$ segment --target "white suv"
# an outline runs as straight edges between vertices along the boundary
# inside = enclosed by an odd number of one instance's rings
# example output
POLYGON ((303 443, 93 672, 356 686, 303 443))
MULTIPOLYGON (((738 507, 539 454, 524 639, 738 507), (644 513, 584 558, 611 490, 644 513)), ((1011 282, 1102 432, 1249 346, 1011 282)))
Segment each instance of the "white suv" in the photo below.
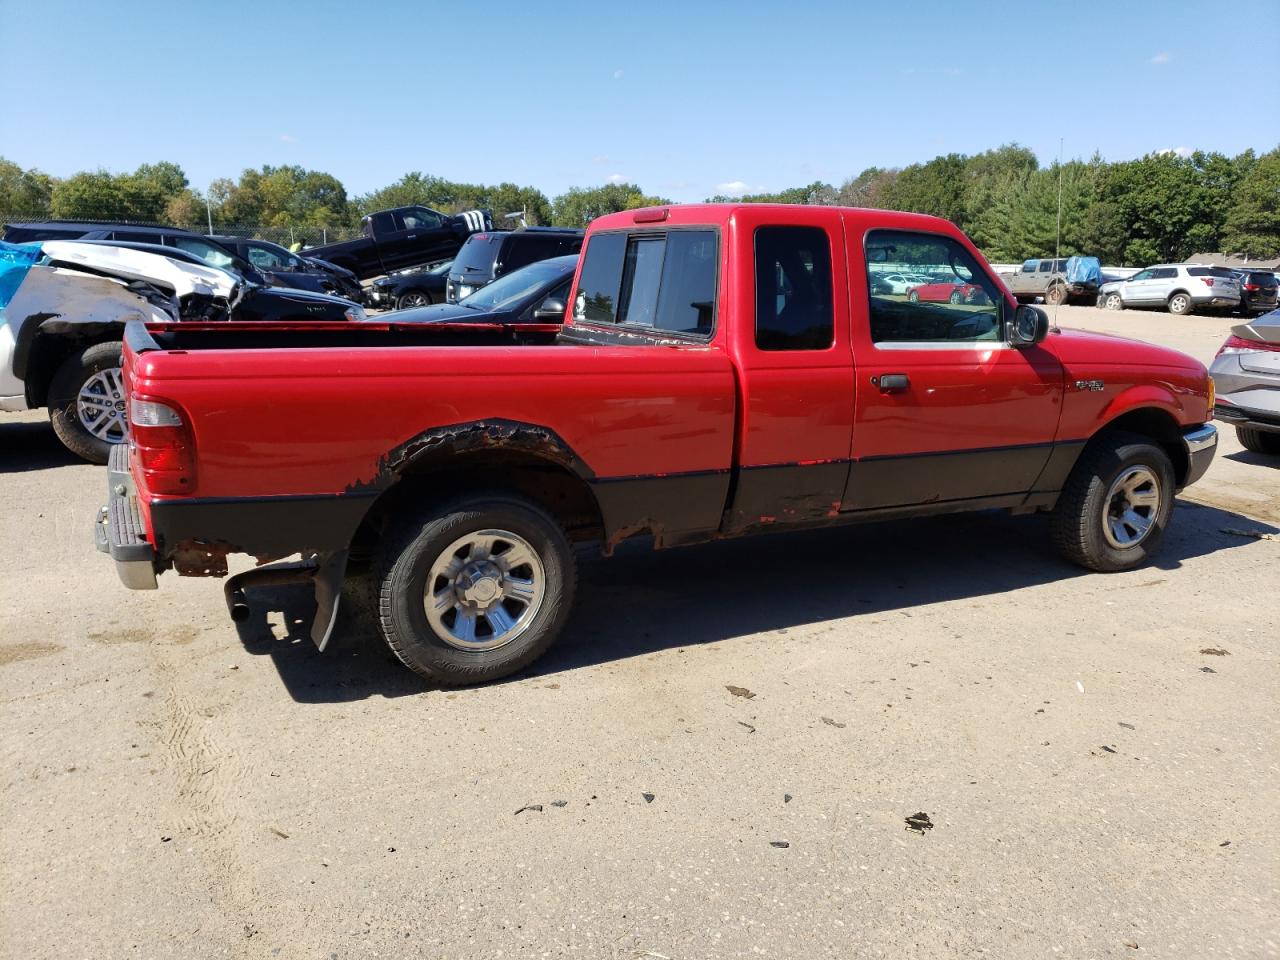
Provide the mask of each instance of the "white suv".
POLYGON ((1098 304, 1114 311, 1129 307, 1148 307, 1165 306, 1172 314, 1187 315, 1198 309, 1216 308, 1231 309, 1239 305, 1241 293, 1239 281, 1229 269, 1209 265, 1184 263, 1159 265, 1146 268, 1128 279, 1109 282, 1100 287, 1098 304))

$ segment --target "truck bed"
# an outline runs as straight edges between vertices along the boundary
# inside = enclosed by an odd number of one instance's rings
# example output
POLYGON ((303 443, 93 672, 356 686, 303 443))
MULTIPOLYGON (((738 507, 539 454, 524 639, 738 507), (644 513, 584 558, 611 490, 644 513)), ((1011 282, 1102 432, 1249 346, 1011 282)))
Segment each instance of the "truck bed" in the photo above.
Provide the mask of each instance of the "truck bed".
POLYGON ((560 330, 560 324, 433 323, 370 322, 309 322, 304 324, 237 322, 129 324, 125 338, 135 354, 158 350, 183 351, 265 349, 314 349, 327 348, 516 345, 554 343, 560 330))

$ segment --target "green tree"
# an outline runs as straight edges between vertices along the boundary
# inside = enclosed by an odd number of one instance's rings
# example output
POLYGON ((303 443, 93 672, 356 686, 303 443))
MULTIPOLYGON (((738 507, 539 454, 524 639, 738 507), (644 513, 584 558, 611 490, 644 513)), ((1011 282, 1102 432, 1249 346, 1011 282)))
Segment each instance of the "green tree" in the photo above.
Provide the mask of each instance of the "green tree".
POLYGON ((37 170, 25 170, 11 160, 0 157, 0 215, 8 217, 49 217, 49 203, 53 196, 53 178, 37 170))
POLYGON ((1149 154, 1137 160, 1113 164, 1108 171, 1102 199, 1113 204, 1127 236, 1123 251, 1124 262, 1139 265, 1163 261, 1180 261, 1197 250, 1214 250, 1219 240, 1218 199, 1214 190, 1206 185, 1203 173, 1192 158, 1183 158, 1170 153, 1149 154))
POLYGON ((638 185, 627 183, 611 184, 592 188, 572 187, 564 194, 558 196, 552 201, 553 223, 559 226, 584 227, 597 217, 625 210, 671 203, 667 199, 645 195, 638 185))
POLYGON ((1226 252, 1242 254, 1250 257, 1269 258, 1280 256, 1280 147, 1262 155, 1248 165, 1248 170, 1235 186, 1231 208, 1225 218, 1222 246, 1226 252))
POLYGON ((965 188, 965 157, 955 153, 937 157, 923 164, 914 164, 903 169, 884 192, 883 198, 887 208, 935 215, 953 221, 963 229, 966 225, 965 188))
POLYGON ((330 174, 307 170, 298 165, 275 166, 265 165, 258 170, 246 169, 232 187, 215 181, 215 186, 220 194, 219 220, 228 224, 249 224, 272 227, 333 227, 349 225, 354 220, 354 211, 348 201, 344 185, 330 174))
POLYGON ((870 208, 883 208, 887 206, 886 197, 897 178, 899 171, 894 169, 884 169, 873 166, 864 170, 855 177, 845 181, 837 191, 837 203, 843 206, 870 208))

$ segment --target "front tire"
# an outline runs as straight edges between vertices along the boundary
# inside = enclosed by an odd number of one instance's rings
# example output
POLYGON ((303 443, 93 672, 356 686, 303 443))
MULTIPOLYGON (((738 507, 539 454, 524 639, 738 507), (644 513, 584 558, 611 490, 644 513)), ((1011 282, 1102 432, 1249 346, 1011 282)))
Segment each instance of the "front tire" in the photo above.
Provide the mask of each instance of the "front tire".
POLYGON ((66 448, 83 459, 96 464, 106 464, 112 446, 128 441, 128 429, 122 370, 122 342, 112 341, 92 345, 72 355, 57 370, 50 385, 48 403, 50 420, 56 435, 66 448))
POLYGON ((1280 434, 1259 430, 1255 428, 1243 426, 1236 426, 1236 432, 1239 442, 1249 451, 1261 454, 1280 455, 1280 434))
POLYGON ((522 499, 499 494, 466 496, 409 519, 400 538, 389 538, 379 555, 379 621, 388 646, 402 663, 426 679, 445 687, 489 682, 510 675, 534 661, 550 646, 568 618, 575 591, 576 571, 572 549, 560 525, 540 507, 522 499))
POLYGON ((1051 519, 1051 534, 1056 548, 1065 557, 1078 565, 1100 572, 1117 572, 1141 566, 1153 555, 1163 535, 1172 510, 1176 483, 1171 461, 1163 449, 1142 436, 1116 432, 1091 441, 1079 458, 1065 485, 1051 519))
POLYGON ((396 306, 398 310, 408 309, 432 305, 434 302, 432 298, 429 294, 422 291, 410 291, 398 298, 396 306))
POLYGON ((1168 305, 1169 312, 1175 315, 1182 316, 1188 315, 1192 313, 1194 309, 1194 305, 1189 294, 1180 291, 1175 293, 1169 298, 1168 305))
POLYGON ((909 302, 914 303, 918 303, 920 299, 919 293, 915 289, 908 292, 907 298, 909 302))
POLYGON ((1122 310, 1124 306, 1122 298, 1119 293, 1109 293, 1102 298, 1104 307, 1109 310, 1116 311, 1122 310))

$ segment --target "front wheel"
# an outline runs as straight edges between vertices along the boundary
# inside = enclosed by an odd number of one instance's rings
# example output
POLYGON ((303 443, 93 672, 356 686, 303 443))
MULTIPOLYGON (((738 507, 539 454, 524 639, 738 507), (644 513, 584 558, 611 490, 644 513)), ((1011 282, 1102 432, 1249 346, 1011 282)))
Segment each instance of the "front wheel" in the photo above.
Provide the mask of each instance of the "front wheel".
POLYGON ((95 344, 75 353, 58 368, 51 382, 48 399, 49 415, 55 433, 68 450, 91 463, 106 464, 112 447, 128 440, 126 402, 122 371, 122 342, 114 341, 95 344))
POLYGON ((573 553, 561 526, 539 506, 519 498, 495 494, 464 497, 410 519, 401 538, 389 538, 379 557, 379 619, 384 637, 397 658, 416 673, 445 687, 488 682, 512 674, 535 660, 549 647, 567 619, 575 591, 576 574, 573 553))
POLYGON ((1122 310, 1124 305, 1120 293, 1109 293, 1104 296, 1102 305, 1109 310, 1117 311, 1122 310))
POLYGON ((914 290, 908 291, 908 298, 909 302, 915 303, 919 302, 920 297, 918 291, 914 290))
POLYGON ((1193 303, 1189 295, 1183 292, 1177 292, 1171 296, 1168 302, 1168 308, 1170 313, 1181 316, 1188 315, 1193 312, 1193 303))
POLYGON ((1175 489, 1173 466, 1166 452, 1146 438, 1132 434, 1116 433, 1091 440, 1072 470, 1051 519, 1051 532, 1056 547, 1067 559, 1092 570, 1107 572, 1127 570, 1142 565, 1156 551, 1172 511, 1175 489))
POLYGON ((397 301, 397 309, 403 310, 431 305, 433 301, 430 295, 422 291, 410 291, 401 296, 397 301))
POLYGON ((1237 426, 1236 431, 1238 440, 1247 450, 1261 454, 1280 455, 1280 434, 1260 430, 1251 427, 1237 426))

